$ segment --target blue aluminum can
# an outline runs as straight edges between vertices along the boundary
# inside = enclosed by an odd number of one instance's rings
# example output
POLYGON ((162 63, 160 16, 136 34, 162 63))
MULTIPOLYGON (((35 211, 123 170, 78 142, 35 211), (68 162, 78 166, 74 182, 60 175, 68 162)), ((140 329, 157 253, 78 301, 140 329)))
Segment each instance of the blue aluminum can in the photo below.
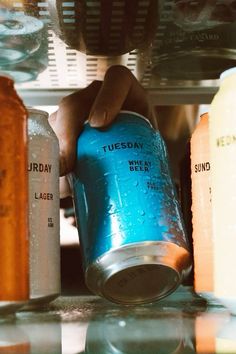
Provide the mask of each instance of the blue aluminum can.
POLYGON ((126 304, 135 304, 152 302, 169 294, 175 290, 191 267, 191 261, 179 207, 169 170, 167 153, 164 142, 159 132, 155 131, 147 120, 142 116, 133 112, 121 111, 113 123, 108 128, 96 129, 86 123, 77 143, 77 157, 75 169, 70 179, 73 189, 76 218, 82 252, 86 285, 95 293, 117 303, 126 304))

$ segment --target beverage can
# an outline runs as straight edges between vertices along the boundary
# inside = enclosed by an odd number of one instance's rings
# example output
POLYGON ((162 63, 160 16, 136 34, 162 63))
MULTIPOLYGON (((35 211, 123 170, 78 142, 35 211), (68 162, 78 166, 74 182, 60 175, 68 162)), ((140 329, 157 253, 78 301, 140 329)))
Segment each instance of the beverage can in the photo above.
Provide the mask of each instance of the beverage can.
POLYGON ((104 297, 113 302, 125 304, 136 304, 150 302, 162 298, 175 290, 189 270, 191 262, 178 201, 175 192, 169 169, 167 151, 160 133, 154 130, 146 118, 138 114, 123 110, 109 127, 101 129, 94 129, 87 122, 77 144, 77 157, 75 169, 70 178, 72 182, 77 223, 82 251, 86 284, 95 293, 104 297))
POLYGON ((30 238, 30 303, 26 306, 31 306, 46 303, 56 298, 60 292, 60 243, 59 220, 59 145, 58 140, 48 121, 48 113, 40 110, 28 108, 29 117, 28 120, 28 139, 29 143, 28 150, 29 195, 29 226, 30 230, 29 234, 30 238))
POLYGON ((213 291, 213 257, 212 224, 211 187, 211 179, 210 170, 211 166, 210 159, 209 132, 209 117, 207 112, 201 115, 200 120, 192 135, 190 144, 191 148, 191 169, 192 191, 192 218, 193 232, 192 230, 194 261, 194 288, 197 293, 206 297, 210 297, 213 291))
POLYGON ((235 216, 236 202, 236 166, 235 162, 236 150, 236 126, 235 122, 236 118, 236 102, 235 98, 236 92, 236 67, 223 72, 220 77, 220 86, 218 91, 214 97, 209 109, 210 125, 210 144, 211 162, 212 166, 211 171, 212 195, 213 231, 214 267, 214 293, 215 297, 228 307, 232 313, 236 314, 236 286, 235 282, 236 256, 235 248, 236 244, 235 240, 236 228, 235 216))
POLYGON ((0 76, 0 100, 1 108, 0 131, 0 227, 1 232, 0 243, 1 256, 0 259, 0 314, 4 313, 13 312, 27 302, 29 297, 29 281, 28 252, 28 187, 27 164, 27 111, 22 101, 14 89, 14 81, 7 77, 0 76))

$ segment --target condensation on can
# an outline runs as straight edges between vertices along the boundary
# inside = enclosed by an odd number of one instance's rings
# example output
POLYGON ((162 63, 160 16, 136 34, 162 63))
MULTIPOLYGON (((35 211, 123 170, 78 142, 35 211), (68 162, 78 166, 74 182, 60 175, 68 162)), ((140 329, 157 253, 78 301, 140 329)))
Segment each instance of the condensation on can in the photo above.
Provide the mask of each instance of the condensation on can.
POLYGON ((132 112, 122 111, 110 127, 99 129, 91 128, 87 122, 77 144, 77 158, 75 170, 70 179, 73 189, 77 223, 83 257, 86 284, 95 293, 115 303, 128 304, 148 303, 160 299, 174 291, 191 268, 191 261, 179 206, 170 174, 167 153, 164 142, 159 133, 152 128, 148 120, 142 116, 132 112))
POLYGON ((48 113, 40 110, 28 108, 29 115, 28 122, 28 163, 29 185, 29 218, 30 240, 30 301, 27 306, 29 307, 36 306, 49 302, 56 298, 60 293, 60 243, 59 220, 59 143, 57 138, 48 121, 48 113))

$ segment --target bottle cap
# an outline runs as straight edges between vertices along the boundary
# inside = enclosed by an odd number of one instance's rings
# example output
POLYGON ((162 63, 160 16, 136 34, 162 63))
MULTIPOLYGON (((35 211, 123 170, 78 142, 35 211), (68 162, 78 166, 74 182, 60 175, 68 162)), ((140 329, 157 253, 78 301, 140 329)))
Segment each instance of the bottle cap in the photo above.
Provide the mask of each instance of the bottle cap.
POLYGON ((33 108, 35 107, 27 106, 27 110, 29 114, 31 114, 35 116, 39 116, 40 118, 44 118, 48 119, 49 114, 47 114, 49 113, 43 110, 33 108))
POLYGON ((14 78, 10 75, 8 73, 0 71, 0 78, 3 78, 1 77, 9 79, 13 81, 14 81, 14 78))
POLYGON ((236 73, 236 67, 232 67, 232 68, 226 70, 222 72, 220 76, 220 80, 224 80, 224 79, 232 74, 236 73))

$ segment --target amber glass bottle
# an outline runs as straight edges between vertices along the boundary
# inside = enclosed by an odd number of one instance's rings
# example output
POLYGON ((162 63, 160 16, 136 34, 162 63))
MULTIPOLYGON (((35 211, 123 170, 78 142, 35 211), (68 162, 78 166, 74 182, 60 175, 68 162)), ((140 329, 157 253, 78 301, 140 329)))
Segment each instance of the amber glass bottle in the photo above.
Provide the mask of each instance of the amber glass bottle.
POLYGON ((28 187, 27 164, 27 112, 23 103, 15 91, 13 82, 9 77, 0 76, 0 109, 1 113, 0 120, 0 253, 0 311, 6 306, 10 306, 27 300, 29 296, 28 233, 28 187))

